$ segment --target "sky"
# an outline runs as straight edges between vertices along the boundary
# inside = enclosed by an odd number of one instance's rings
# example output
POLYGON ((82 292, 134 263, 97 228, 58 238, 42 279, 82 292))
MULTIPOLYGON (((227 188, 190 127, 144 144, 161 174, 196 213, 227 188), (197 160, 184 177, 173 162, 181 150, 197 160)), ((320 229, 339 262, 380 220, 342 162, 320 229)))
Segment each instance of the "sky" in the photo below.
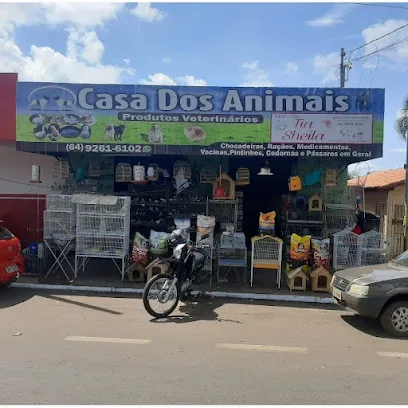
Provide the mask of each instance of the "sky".
POLYGON ((369 161, 370 171, 402 167, 405 161, 405 144, 394 130, 394 123, 404 99, 408 94, 408 26, 385 38, 367 45, 371 41, 401 26, 408 23, 408 5, 404 3, 347 4, 325 3, 111 3, 0 3, 0 72, 18 72, 19 80, 84 83, 123 83, 130 84, 295 87, 339 87, 340 48, 345 48, 347 63, 352 60, 346 87, 385 88, 386 101, 384 147, 383 158, 369 161), (367 55, 399 40, 406 39, 393 48, 369 56, 367 55))

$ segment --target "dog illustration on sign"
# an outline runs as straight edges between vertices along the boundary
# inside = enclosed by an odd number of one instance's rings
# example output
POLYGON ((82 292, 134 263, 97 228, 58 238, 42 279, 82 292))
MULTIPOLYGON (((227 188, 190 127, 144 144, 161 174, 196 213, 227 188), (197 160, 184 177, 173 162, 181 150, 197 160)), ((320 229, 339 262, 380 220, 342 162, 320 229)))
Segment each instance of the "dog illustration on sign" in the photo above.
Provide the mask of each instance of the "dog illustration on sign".
POLYGON ((157 125, 153 124, 150 129, 148 134, 143 134, 142 132, 141 136, 144 140, 145 141, 152 144, 160 144, 164 142, 164 136, 162 131, 159 125, 157 125))
POLYGON ((206 133, 203 128, 202 128, 198 126, 194 126, 192 127, 188 127, 184 128, 184 133, 187 138, 191 142, 199 141, 203 141, 206 137, 206 133))
POLYGON ((115 140, 115 129, 113 123, 109 123, 107 124, 106 124, 104 132, 104 139, 107 141, 111 141, 115 140))

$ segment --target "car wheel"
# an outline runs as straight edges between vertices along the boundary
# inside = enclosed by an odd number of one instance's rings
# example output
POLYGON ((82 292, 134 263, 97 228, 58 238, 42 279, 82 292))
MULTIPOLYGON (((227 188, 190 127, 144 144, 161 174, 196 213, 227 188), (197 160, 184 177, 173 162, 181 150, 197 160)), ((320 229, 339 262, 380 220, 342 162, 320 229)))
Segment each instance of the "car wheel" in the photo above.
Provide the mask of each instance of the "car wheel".
POLYGON ((396 337, 408 337, 408 301, 398 301, 392 303, 386 307, 381 316, 381 323, 383 327, 391 336, 396 337))
POLYGON ((10 282, 4 283, 0 283, 0 290, 5 289, 6 289, 10 286, 12 282, 8 281, 10 282))

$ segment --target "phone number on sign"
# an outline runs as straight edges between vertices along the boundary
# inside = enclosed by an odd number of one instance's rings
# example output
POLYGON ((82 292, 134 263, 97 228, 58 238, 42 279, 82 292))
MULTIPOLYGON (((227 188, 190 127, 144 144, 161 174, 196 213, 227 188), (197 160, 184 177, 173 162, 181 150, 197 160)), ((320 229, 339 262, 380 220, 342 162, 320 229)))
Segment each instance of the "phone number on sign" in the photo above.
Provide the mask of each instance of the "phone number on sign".
POLYGON ((151 146, 145 145, 132 145, 120 144, 116 145, 108 144, 92 144, 74 143, 66 144, 66 151, 71 152, 83 152, 106 153, 145 153, 147 154, 151 152, 151 146))

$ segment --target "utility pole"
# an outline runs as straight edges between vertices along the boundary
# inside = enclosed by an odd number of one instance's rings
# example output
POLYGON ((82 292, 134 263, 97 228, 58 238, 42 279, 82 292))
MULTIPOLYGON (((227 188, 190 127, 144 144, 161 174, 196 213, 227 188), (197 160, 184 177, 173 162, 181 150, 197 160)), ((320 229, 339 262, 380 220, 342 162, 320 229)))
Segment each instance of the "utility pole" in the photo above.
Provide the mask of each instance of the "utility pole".
POLYGON ((340 87, 343 88, 345 87, 346 67, 344 61, 345 54, 344 49, 345 48, 341 48, 340 57, 340 87))

